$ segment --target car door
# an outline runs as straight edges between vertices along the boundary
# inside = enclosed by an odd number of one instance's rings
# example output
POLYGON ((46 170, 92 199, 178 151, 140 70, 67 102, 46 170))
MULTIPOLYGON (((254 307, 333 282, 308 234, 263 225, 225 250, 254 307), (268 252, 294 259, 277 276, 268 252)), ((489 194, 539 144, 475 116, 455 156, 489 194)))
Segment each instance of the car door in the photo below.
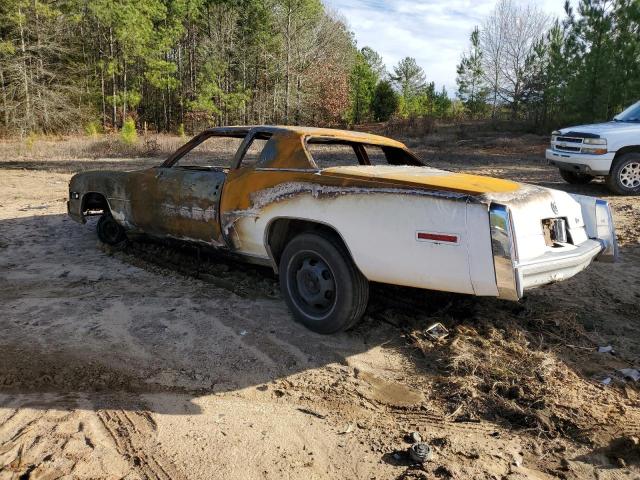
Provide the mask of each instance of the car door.
POLYGON ((219 203, 229 167, 233 162, 238 147, 243 139, 242 135, 229 137, 216 136, 198 142, 175 158, 173 163, 139 172, 132 179, 130 198, 134 221, 137 227, 145 233, 153 236, 171 238, 217 246, 224 246, 220 225, 219 203))

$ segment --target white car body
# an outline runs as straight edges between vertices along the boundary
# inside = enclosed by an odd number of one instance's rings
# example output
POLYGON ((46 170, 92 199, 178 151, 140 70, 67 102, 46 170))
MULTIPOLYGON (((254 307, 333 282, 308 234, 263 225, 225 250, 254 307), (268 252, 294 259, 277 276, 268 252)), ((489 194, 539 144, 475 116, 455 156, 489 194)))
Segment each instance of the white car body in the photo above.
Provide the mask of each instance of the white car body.
MULTIPOLYGON (((609 204, 603 200, 541 187, 521 184, 517 191, 506 193, 488 193, 472 198, 455 194, 365 190, 335 194, 331 188, 299 184, 291 184, 264 193, 267 202, 237 216, 233 221, 238 250, 255 258, 269 259, 269 253, 265 235, 273 221, 284 218, 305 219, 322 222, 340 234, 356 265, 368 280, 412 287, 518 300, 530 289, 568 279, 589 266, 593 260, 616 261, 617 245, 609 204), (549 245, 545 242, 542 220, 552 218, 565 218, 570 241, 549 245), (455 241, 420 240, 418 232, 434 232, 455 237, 455 241)), ((337 167, 328 170, 353 174, 385 176, 397 172, 414 175, 453 175, 449 172, 423 167, 361 167, 337 167)))

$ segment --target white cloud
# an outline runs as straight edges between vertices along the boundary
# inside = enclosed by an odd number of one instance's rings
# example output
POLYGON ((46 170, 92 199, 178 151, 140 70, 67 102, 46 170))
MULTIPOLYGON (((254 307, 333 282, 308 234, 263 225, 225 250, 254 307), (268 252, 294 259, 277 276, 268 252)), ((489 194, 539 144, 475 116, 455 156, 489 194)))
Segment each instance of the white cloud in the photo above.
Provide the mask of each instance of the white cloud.
MULTIPOLYGON (((346 19, 358 42, 359 47, 369 46, 381 54, 389 71, 399 60, 406 56, 414 57, 425 71, 429 81, 435 81, 438 89, 444 85, 452 96, 455 89, 456 66, 462 53, 468 48, 469 36, 475 25, 480 25, 484 17, 490 13, 496 4, 495 0, 434 0, 420 1, 398 0, 324 0, 327 6, 341 13, 346 19)), ((539 0, 534 3, 551 16, 562 16, 564 0, 539 0)))

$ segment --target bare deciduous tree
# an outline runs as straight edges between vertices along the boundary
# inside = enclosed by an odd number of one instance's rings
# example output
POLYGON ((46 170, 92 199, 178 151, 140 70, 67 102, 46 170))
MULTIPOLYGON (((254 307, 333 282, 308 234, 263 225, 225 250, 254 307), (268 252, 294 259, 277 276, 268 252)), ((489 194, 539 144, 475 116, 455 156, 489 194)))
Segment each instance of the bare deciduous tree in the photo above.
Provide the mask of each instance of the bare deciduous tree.
POLYGON ((491 90, 491 100, 493 105, 492 116, 495 117, 497 107, 500 103, 509 105, 513 116, 517 116, 523 96, 527 61, 533 51, 535 44, 543 35, 549 23, 549 18, 534 4, 523 5, 510 0, 499 0, 494 10, 487 18, 483 24, 481 34, 481 42, 486 80, 491 90))

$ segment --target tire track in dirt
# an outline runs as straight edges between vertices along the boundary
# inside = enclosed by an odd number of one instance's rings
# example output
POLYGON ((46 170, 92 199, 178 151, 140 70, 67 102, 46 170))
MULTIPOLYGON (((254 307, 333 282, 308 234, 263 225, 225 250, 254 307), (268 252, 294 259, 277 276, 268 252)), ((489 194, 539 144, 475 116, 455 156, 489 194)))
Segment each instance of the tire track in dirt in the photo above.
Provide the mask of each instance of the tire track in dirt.
POLYGON ((168 460, 162 456, 155 444, 156 433, 156 424, 148 413, 144 411, 106 410, 99 410, 97 415, 102 424, 109 433, 120 455, 129 461, 131 468, 140 474, 141 478, 156 480, 178 480, 187 478, 168 460))

